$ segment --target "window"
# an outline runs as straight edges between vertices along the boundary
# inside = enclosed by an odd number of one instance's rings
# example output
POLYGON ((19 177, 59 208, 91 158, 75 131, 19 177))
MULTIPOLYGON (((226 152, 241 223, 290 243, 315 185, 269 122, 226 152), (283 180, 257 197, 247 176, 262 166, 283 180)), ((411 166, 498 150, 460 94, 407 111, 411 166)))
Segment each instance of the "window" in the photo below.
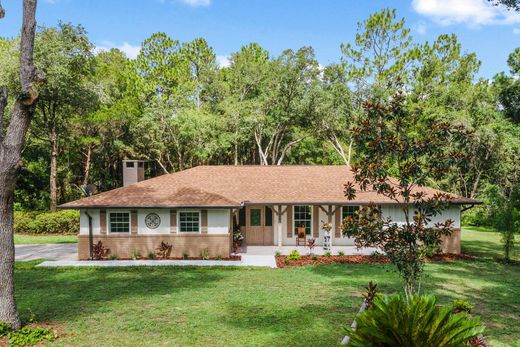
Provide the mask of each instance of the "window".
POLYGON ((359 209, 359 206, 353 206, 349 205, 347 206, 343 206, 342 209, 342 220, 343 220, 348 216, 350 216, 354 218, 356 217, 356 211, 360 210, 359 209))
POLYGON ((257 208, 253 209, 254 208, 250 209, 250 226, 260 226, 262 225, 261 218, 261 212, 262 210, 257 208))
POLYGON ((138 162, 138 167, 141 168, 144 166, 143 163, 144 162, 138 162))
POLYGON ((305 226, 306 234, 309 235, 311 234, 312 220, 312 211, 311 206, 294 206, 294 227, 296 231, 298 227, 305 226))
POLYGON ((110 232, 113 233, 128 233, 130 230, 130 214, 127 212, 110 212, 109 214, 109 218, 110 232))
POLYGON ((126 165, 127 168, 133 168, 134 166, 134 162, 127 162, 126 165))
POLYGON ((266 206, 265 209, 265 226, 272 226, 273 224, 273 215, 272 210, 270 207, 266 206))
POLYGON ((179 214, 179 231, 182 232, 199 232, 200 230, 200 212, 196 211, 181 211, 179 214))

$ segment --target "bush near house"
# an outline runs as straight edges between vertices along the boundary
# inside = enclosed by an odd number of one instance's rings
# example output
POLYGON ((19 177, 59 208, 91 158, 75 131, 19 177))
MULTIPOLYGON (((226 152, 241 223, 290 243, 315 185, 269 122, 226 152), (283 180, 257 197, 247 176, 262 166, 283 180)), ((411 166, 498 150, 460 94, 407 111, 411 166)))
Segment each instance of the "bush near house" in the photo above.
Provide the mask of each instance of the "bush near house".
POLYGON ((15 233, 44 234, 74 234, 79 232, 79 211, 65 210, 50 213, 52 212, 26 212, 16 211, 14 214, 14 229, 15 233))

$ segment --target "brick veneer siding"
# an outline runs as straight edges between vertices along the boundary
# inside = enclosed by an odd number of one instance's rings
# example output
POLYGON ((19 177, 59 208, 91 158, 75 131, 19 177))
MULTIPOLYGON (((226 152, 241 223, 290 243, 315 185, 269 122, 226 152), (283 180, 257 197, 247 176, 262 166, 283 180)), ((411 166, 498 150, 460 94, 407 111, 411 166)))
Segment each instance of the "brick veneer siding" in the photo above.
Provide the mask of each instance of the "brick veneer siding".
POLYGON ((461 252, 461 230, 459 229, 455 229, 449 237, 443 237, 441 248, 444 253, 449 253, 460 254, 461 252))
MULTIPOLYGON (((201 253, 204 249, 208 249, 210 257, 228 257, 231 251, 230 244, 230 234, 208 234, 186 235, 173 234, 163 235, 128 235, 95 235, 93 239, 94 243, 101 241, 106 248, 111 249, 109 254, 114 255, 120 258, 131 258, 134 251, 139 251, 142 257, 147 257, 148 253, 154 252, 162 240, 173 245, 171 257, 182 257, 184 253, 191 257, 200 257, 201 253)), ((89 258, 89 242, 87 234, 78 236, 78 259, 85 260, 89 258)))

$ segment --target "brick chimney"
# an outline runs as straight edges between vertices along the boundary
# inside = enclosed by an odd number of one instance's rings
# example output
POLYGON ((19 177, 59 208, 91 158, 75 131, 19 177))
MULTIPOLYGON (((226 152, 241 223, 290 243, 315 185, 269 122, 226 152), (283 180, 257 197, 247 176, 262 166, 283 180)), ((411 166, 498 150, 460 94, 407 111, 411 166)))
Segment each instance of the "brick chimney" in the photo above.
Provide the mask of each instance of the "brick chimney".
POLYGON ((144 180, 144 162, 146 161, 140 160, 123 160, 123 186, 127 186, 144 180))

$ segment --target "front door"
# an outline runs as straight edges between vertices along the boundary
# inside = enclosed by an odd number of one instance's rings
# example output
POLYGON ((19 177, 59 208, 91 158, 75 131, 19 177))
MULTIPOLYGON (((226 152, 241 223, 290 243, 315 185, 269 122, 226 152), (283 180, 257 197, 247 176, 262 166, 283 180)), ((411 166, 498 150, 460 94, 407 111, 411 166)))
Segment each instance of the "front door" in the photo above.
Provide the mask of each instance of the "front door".
POLYGON ((274 237, 272 223, 272 212, 267 211, 268 207, 259 206, 261 207, 246 207, 246 241, 248 245, 274 245, 274 237))

